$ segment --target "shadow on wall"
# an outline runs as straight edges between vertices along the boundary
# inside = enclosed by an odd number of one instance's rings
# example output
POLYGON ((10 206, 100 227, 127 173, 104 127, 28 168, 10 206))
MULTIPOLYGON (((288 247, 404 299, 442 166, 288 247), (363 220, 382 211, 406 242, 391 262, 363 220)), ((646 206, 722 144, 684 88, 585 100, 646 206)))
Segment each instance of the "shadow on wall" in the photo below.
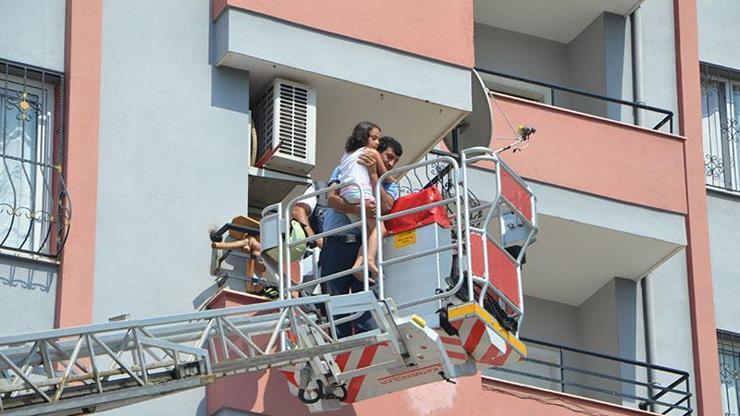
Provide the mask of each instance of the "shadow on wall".
POLYGON ((15 261, 14 259, 9 261, 4 261, 0 266, 0 284, 5 286, 27 290, 38 290, 42 292, 48 293, 52 290, 57 273, 56 266, 37 263, 15 261))
POLYGON ((240 113, 249 114, 249 97, 250 93, 249 84, 249 75, 245 71, 241 71, 228 68, 223 68, 213 67, 211 70, 211 106, 240 113))
POLYGON ((195 412, 195 416, 209 416, 207 410, 207 400, 208 399, 204 398, 203 399, 199 401, 197 408, 195 412))

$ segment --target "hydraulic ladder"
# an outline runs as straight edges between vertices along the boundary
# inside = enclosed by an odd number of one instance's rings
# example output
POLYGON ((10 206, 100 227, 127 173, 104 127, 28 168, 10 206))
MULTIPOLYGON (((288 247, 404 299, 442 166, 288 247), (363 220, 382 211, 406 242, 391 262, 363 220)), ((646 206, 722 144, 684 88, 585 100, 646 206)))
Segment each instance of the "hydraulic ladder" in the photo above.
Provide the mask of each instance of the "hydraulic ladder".
POLYGON ((0 413, 11 415, 70 414, 88 413, 123 406, 162 395, 207 385, 220 377, 283 366, 304 365, 318 373, 328 374, 326 388, 342 389, 331 384, 332 362, 330 355, 384 342, 397 348, 402 356, 396 329, 388 309, 368 291, 344 296, 322 295, 260 304, 147 319, 104 323, 0 338, 0 413), (378 323, 377 330, 337 340, 333 321, 319 318, 313 311, 322 306, 330 317, 337 312, 371 312, 378 323))
MULTIPOLYGON (((288 265, 292 248, 322 235, 290 242, 290 203, 285 211, 279 203, 274 213, 263 215, 261 223, 262 249, 274 247, 278 257, 274 264, 264 263, 279 282, 280 300, 251 305, 138 320, 120 321, 0 337, 0 415, 78 414, 106 410, 213 383, 218 378, 277 367, 286 376, 289 388, 312 412, 336 409, 344 404, 455 377, 475 374, 481 367, 501 365, 515 352, 526 356, 526 347, 518 340, 517 329, 524 313, 520 262, 537 229, 535 196, 522 180, 488 148, 472 148, 461 153, 462 170, 452 157, 443 157, 456 190, 451 197, 386 215, 376 214, 376 222, 436 207, 452 207, 456 241, 385 260, 379 255, 381 268, 425 257, 435 264, 438 253, 460 256, 446 281, 428 279, 418 284, 429 290, 413 300, 397 304, 385 293, 381 279, 377 294, 368 288, 367 254, 363 267, 340 272, 308 282, 293 282, 288 265), (495 165, 496 188, 492 202, 471 208, 468 193, 468 165, 484 160, 495 165), (305 293, 294 299, 292 293, 355 272, 362 272, 365 290, 357 293, 330 296, 305 293), (490 238, 489 225, 498 224, 501 238, 509 236, 504 215, 517 216, 526 231, 516 258, 506 251, 503 243, 490 238), (376 329, 340 338, 336 327, 367 313, 371 313, 376 329), (437 312, 425 315, 413 307, 432 304, 437 312), (471 225, 471 213, 485 213, 476 228, 471 225), (351 355, 369 358, 353 361, 351 355)), ((363 243, 367 243, 366 214, 361 205, 361 222, 340 227, 339 231, 359 226, 363 243)), ((428 160, 402 169, 408 170, 429 165, 428 160)))

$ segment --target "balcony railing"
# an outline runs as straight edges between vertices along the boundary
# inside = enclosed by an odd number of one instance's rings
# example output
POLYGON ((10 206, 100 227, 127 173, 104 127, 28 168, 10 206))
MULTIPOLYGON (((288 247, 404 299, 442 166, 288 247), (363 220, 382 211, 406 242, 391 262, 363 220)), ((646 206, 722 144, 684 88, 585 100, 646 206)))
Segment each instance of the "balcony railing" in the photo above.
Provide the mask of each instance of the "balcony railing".
POLYGON ((63 113, 64 79, 61 73, 8 61, 0 60, 0 162, 0 253, 38 259, 56 260, 61 252, 67 238, 71 219, 71 203, 65 185, 61 164, 64 159, 63 152, 63 113))
POLYGON ((661 414, 683 416, 692 415, 689 374, 683 371, 661 366, 531 339, 522 338, 530 351, 528 358, 511 366, 491 368, 489 374, 497 378, 514 381, 543 388, 614 403, 626 407, 636 407, 642 410, 649 410, 661 414))
POLYGON ((619 121, 623 121, 638 125, 639 117, 621 117, 621 108, 625 106, 633 109, 633 114, 640 110, 658 115, 660 119, 656 124, 645 126, 654 130, 666 130, 670 133, 674 133, 673 118, 673 112, 668 110, 639 103, 601 95, 585 91, 563 86, 503 73, 486 69, 476 68, 485 81, 490 80, 489 89, 515 95, 549 105, 572 109, 603 117, 609 117, 610 113, 607 109, 609 105, 618 106, 617 116, 611 117, 619 121), (580 98, 579 105, 575 105, 573 96, 580 98), (593 111, 600 107, 602 111, 593 111))

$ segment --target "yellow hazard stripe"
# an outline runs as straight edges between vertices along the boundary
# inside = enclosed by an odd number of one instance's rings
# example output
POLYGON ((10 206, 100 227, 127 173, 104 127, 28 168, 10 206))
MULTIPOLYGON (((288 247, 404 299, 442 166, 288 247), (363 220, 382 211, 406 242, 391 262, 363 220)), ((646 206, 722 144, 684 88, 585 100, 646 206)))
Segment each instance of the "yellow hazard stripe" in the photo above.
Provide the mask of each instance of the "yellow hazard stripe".
POLYGON ((448 319, 451 320, 463 316, 474 315, 480 306, 476 303, 467 303, 465 304, 459 305, 448 309, 448 319))
POLYGON ((469 303, 457 306, 448 309, 448 319, 451 321, 461 317, 476 317, 484 321, 490 327, 510 345, 523 357, 527 357, 527 348, 518 338, 506 329, 502 327, 494 317, 477 303, 469 303))

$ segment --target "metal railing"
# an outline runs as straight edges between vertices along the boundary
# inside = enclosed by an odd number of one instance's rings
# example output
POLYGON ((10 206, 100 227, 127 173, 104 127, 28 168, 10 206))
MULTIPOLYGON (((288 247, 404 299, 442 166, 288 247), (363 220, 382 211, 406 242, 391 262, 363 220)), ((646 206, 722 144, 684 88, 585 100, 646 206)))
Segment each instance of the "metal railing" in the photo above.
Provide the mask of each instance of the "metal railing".
MULTIPOLYGON (((452 172, 451 165, 442 162, 442 157, 446 157, 459 158, 459 154, 433 149, 418 162, 436 161, 434 163, 424 164, 415 169, 410 170, 398 179, 399 188, 401 195, 407 195, 435 185, 439 189, 443 199, 448 199, 454 197, 456 189, 452 172)), ((473 208, 480 206, 481 202, 474 192, 468 189, 467 196, 469 204, 473 208)), ((477 211, 471 214, 471 223, 475 224, 482 219, 483 215, 482 211, 477 211)), ((454 222, 455 218, 452 205, 446 206, 448 214, 450 220, 454 222)))
POLYGON ((512 379, 527 384, 609 402, 628 407, 634 407, 667 415, 692 415, 689 375, 687 372, 663 366, 555 344, 522 337, 521 340, 529 346, 530 356, 512 368, 497 367, 487 370, 498 379, 512 379), (537 354, 539 350, 550 354, 537 354))
POLYGON ((57 259, 66 241, 71 221, 71 203, 66 188, 61 165, 64 159, 63 126, 64 74, 0 59, 0 159, 3 163, 0 167, 0 252, 7 254, 57 259))
MULTIPOLYGON (((674 133, 673 118, 673 112, 668 110, 639 103, 601 95, 585 91, 559 85, 541 81, 529 79, 517 76, 481 68, 475 68, 479 73, 486 74, 526 84, 534 85, 546 88, 549 92, 546 103, 553 106, 571 108, 570 106, 557 102, 558 92, 572 94, 592 100, 608 103, 631 107, 635 112, 641 110, 647 111, 660 114, 662 117, 658 123, 653 126, 642 126, 648 127, 654 130, 660 130, 667 125, 670 133, 674 133)), ((608 114, 603 113, 594 115, 605 117, 608 114)), ((593 114, 591 111, 585 110, 583 111, 593 114)), ((496 90, 495 86, 489 88, 496 90)), ((632 124, 639 125, 633 121, 632 124)))
MULTIPOLYGON (((379 275, 383 277, 383 267, 396 263, 445 252, 463 253, 463 239, 462 208, 464 199, 461 195, 459 177, 459 165, 455 158, 448 156, 440 156, 434 159, 421 161, 404 167, 396 168, 385 173, 379 178, 378 183, 382 183, 388 176, 411 172, 431 166, 437 166, 438 175, 444 172, 450 177, 448 195, 443 196, 441 201, 428 203, 418 207, 401 210, 391 213, 384 214, 380 211, 376 211, 376 228, 380 229, 382 222, 439 206, 446 206, 447 214, 453 221, 452 227, 457 241, 447 245, 424 251, 420 251, 390 260, 383 260, 383 250, 378 250, 378 261, 379 275)), ((398 305, 399 310, 408 307, 436 301, 453 295, 462 288, 463 279, 459 279, 452 287, 439 290, 435 293, 423 298, 405 302, 398 305)), ((383 279, 379 279, 379 292, 382 300, 385 296, 383 279)), ((463 262, 457 264, 459 276, 463 276, 464 268, 463 262)), ((375 200, 381 200, 380 188, 376 186, 375 193, 375 200)), ((378 247, 382 247, 383 242, 381 233, 377 233, 378 247)), ((468 292, 469 299, 472 299, 472 287, 468 292)))

